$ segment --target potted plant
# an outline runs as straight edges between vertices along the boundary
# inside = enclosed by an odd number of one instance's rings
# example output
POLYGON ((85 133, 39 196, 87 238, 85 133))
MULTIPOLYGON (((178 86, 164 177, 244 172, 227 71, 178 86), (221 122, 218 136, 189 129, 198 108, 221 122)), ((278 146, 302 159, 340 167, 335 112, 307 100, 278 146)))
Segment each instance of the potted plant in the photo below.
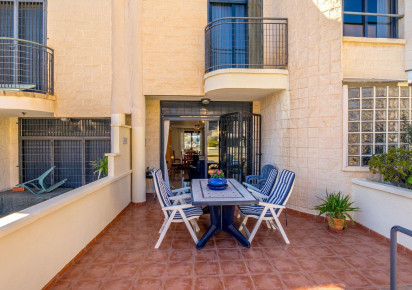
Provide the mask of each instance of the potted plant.
POLYGON ((90 163, 93 168, 94 170, 95 168, 94 174, 98 173, 98 178, 99 180, 102 175, 107 177, 108 173, 108 157, 106 156, 96 161, 91 161, 90 163))
POLYGON ((217 190, 222 190, 226 188, 227 186, 227 181, 224 177, 224 174, 223 170, 215 169, 211 174, 211 176, 208 181, 208 186, 210 189, 217 190))
POLYGON ((326 197, 321 199, 322 203, 316 206, 314 209, 319 211, 319 216, 325 213, 328 222, 329 230, 336 232, 341 232, 347 227, 346 218, 353 222, 350 212, 358 211, 360 209, 352 206, 353 202, 350 201, 348 196, 343 195, 341 192, 335 193, 334 192, 330 193, 326 192, 326 197))

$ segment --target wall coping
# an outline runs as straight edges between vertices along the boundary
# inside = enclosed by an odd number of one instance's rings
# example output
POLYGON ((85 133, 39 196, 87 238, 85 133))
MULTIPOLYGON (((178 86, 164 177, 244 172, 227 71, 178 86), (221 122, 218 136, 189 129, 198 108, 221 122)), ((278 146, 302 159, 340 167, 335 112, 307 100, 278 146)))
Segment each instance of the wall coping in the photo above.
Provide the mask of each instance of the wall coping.
POLYGON ((400 196, 410 199, 412 199, 412 190, 407 189, 398 187, 388 184, 362 179, 352 179, 352 183, 360 186, 369 188, 400 196))
POLYGON ((351 42, 364 43, 379 44, 383 44, 402 45, 406 45, 407 42, 406 39, 402 39, 384 38, 374 38, 362 37, 358 37, 344 36, 343 38, 343 42, 351 42))
POLYGON ((218 69, 214 71, 207 73, 204 75, 204 79, 206 79, 213 76, 223 74, 256 74, 260 75, 269 74, 275 74, 288 75, 289 71, 286 69, 258 69, 238 68, 228 68, 224 69, 218 69))
POLYGON ((0 219, 0 238, 10 234, 24 227, 33 223, 39 219, 56 211, 86 197, 102 188, 119 180, 131 174, 133 170, 129 170, 115 177, 106 177, 78 188, 72 190, 38 204, 25 209, 19 212, 11 214, 0 219), (6 222, 11 215, 19 215, 22 217, 10 222, 6 222))

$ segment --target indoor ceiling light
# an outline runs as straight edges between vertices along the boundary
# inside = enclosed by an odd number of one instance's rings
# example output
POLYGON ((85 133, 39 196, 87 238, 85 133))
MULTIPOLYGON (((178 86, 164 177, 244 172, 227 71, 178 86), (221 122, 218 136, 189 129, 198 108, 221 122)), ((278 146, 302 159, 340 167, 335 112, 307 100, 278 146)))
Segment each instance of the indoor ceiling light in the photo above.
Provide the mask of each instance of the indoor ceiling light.
POLYGON ((201 101, 202 104, 207 105, 209 104, 211 100, 208 98, 202 98, 201 101))

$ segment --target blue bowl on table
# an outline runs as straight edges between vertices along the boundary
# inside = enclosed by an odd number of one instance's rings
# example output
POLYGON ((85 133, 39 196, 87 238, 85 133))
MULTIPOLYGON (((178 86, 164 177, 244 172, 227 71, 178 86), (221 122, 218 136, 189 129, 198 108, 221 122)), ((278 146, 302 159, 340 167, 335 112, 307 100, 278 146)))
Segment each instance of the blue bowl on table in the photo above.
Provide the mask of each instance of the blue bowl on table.
POLYGON ((214 190, 224 190, 226 189, 228 185, 227 184, 227 180, 223 177, 219 178, 209 178, 208 183, 207 185, 209 189, 214 190))

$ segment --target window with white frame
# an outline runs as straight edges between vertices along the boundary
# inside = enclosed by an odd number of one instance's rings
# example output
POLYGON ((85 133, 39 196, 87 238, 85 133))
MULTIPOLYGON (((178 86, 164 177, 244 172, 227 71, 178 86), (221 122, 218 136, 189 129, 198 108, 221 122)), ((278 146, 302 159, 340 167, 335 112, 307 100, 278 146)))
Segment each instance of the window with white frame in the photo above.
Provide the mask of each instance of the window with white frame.
POLYGON ((347 105, 348 112, 347 153, 347 165, 351 167, 362 166, 368 166, 369 160, 373 154, 381 154, 387 152, 389 147, 406 147, 405 141, 404 120, 411 121, 411 112, 412 106, 411 87, 405 86, 381 86, 349 87, 347 105))

